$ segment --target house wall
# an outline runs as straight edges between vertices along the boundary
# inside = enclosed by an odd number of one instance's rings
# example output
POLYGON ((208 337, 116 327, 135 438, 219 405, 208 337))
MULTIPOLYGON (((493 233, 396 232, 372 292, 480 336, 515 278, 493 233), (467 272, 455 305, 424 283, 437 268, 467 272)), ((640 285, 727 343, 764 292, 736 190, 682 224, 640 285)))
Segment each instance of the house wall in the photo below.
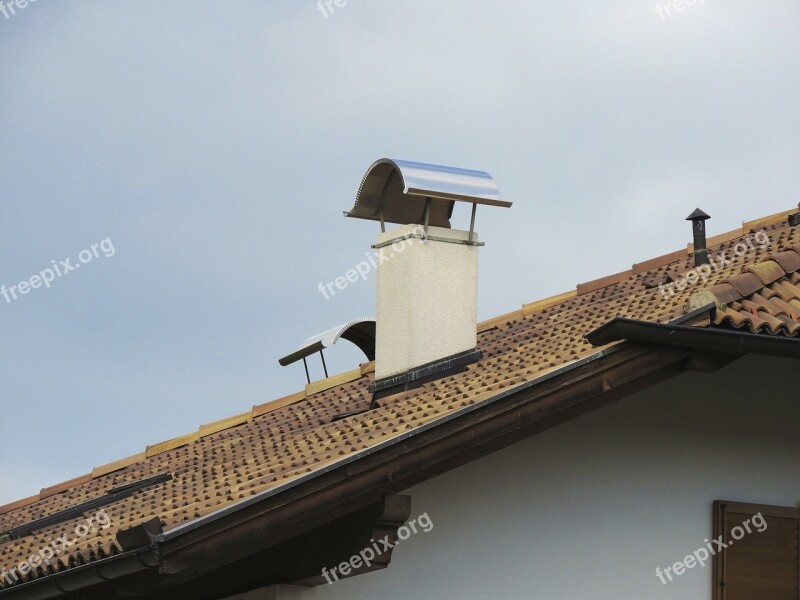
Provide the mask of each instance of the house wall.
POLYGON ((306 590, 283 588, 276 599, 351 600, 355 598, 463 600, 467 598, 591 598, 595 600, 630 598, 705 600, 711 599, 711 566, 695 567, 665 586, 656 576, 656 567, 668 567, 701 547, 712 534, 711 504, 717 499, 792 506, 800 505, 800 362, 759 357, 746 357, 713 374, 688 373, 410 489, 413 500, 412 517, 426 512, 434 524, 432 531, 411 536, 396 548, 389 569, 306 590))

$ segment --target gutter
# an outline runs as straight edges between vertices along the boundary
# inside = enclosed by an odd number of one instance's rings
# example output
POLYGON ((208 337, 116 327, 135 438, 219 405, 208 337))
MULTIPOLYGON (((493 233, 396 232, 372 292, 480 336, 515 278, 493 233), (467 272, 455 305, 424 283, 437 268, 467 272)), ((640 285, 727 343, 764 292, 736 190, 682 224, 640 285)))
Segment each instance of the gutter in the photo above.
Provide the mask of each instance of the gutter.
POLYGON ((45 600, 72 593, 77 590, 100 584, 157 567, 159 563, 158 555, 154 548, 148 547, 127 552, 77 567, 23 584, 15 585, 0 591, 0 597, 10 596, 17 600, 45 600))
POLYGON ((595 346, 601 346, 621 340, 678 346, 736 354, 754 354, 788 358, 800 358, 800 340, 792 338, 768 336, 739 331, 689 326, 671 323, 660 323, 617 317, 586 335, 587 340, 595 346))

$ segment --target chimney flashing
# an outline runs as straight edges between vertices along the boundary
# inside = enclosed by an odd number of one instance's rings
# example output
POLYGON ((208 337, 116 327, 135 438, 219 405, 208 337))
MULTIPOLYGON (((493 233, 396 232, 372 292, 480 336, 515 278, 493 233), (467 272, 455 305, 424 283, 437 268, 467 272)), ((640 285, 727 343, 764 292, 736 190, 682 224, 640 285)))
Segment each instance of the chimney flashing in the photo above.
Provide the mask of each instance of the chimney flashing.
POLYGON ((442 359, 437 360, 410 370, 404 373, 375 380, 369 387, 369 391, 374 394, 373 404, 383 397, 415 388, 434 378, 440 378, 462 370, 468 365, 480 361, 483 357, 483 353, 477 348, 442 359))

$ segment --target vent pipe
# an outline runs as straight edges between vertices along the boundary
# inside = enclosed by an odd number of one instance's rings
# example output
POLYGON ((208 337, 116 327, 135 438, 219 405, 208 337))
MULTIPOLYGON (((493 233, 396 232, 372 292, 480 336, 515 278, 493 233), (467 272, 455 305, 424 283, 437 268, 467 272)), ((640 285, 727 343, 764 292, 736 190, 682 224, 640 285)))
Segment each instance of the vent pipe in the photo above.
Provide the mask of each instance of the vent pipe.
POLYGON ((707 247, 705 220, 710 219, 710 216, 698 208, 685 219, 692 222, 694 251, 694 262, 695 266, 710 264, 707 247))

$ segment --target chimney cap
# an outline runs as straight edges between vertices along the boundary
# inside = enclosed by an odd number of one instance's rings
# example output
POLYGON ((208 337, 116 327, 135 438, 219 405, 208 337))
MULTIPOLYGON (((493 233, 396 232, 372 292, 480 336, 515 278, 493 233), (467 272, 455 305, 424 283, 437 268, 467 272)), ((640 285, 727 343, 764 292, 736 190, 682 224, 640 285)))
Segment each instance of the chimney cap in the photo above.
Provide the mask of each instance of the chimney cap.
POLYGON ((711 217, 699 208, 696 208, 695 211, 686 218, 687 221, 703 220, 704 221, 710 219, 711 217))
POLYGON ((350 341, 363 351, 369 361, 375 359, 375 340, 376 322, 374 318, 359 318, 330 329, 324 332, 309 338, 294 352, 278 360, 281 366, 286 366, 323 350, 335 344, 340 338, 350 341))
POLYGON ((372 164, 363 178, 353 208, 344 216, 400 224, 423 224, 427 199, 431 200, 429 222, 431 226, 450 227, 450 219, 455 201, 503 207, 510 207, 512 202, 502 201, 496 181, 486 172, 411 161, 383 158, 372 164))

